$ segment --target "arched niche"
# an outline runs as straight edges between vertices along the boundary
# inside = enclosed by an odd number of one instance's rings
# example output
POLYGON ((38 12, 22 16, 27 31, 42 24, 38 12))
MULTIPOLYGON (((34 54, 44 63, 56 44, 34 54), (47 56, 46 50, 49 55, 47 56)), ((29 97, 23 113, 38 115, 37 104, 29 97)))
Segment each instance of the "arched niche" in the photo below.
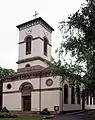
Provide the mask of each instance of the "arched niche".
POLYGON ((21 91, 22 107, 22 111, 31 111, 31 93, 33 90, 33 85, 32 84, 28 82, 24 82, 24 84, 23 82, 19 88, 19 91, 21 91))

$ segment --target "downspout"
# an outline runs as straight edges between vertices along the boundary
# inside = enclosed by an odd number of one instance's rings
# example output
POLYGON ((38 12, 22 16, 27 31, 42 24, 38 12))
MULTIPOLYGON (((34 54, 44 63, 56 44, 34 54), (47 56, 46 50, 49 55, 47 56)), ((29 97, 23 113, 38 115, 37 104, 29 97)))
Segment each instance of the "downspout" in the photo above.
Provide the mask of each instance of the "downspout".
POLYGON ((61 87, 60 92, 60 111, 62 114, 63 110, 63 85, 61 81, 60 82, 60 89, 61 87))
POLYGON ((39 83, 39 115, 41 111, 41 73, 40 71, 39 78, 40 76, 39 83))
POLYGON ((62 76, 62 82, 61 80, 62 88, 62 114, 63 112, 63 84, 64 78, 62 76))
POLYGON ((0 109, 2 109, 3 105, 3 82, 1 78, 0 80, 0 109))

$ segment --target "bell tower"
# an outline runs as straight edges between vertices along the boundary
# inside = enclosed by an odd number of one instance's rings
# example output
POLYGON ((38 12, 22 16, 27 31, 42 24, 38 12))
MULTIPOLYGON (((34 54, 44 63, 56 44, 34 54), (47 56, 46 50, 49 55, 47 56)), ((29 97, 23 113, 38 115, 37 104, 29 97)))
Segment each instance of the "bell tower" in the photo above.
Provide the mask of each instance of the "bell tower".
POLYGON ((48 67, 49 64, 51 60, 51 47, 52 49, 51 39, 52 31, 54 31, 54 29, 40 17, 39 17, 25 23, 21 24, 17 26, 16 26, 19 30, 19 48, 18 52, 19 50, 18 63, 17 61, 18 67, 18 72, 20 72, 24 70, 26 69, 24 68, 36 67, 34 66, 38 67, 36 66, 44 67, 48 67))

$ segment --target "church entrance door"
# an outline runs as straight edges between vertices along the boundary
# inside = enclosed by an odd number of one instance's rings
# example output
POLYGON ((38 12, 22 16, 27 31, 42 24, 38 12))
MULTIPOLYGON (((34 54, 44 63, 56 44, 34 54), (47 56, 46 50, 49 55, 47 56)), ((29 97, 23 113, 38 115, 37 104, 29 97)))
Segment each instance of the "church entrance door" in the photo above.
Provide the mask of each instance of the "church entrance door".
POLYGON ((22 97, 23 101, 23 111, 31 111, 31 96, 24 96, 22 97))
POLYGON ((31 93, 33 89, 33 87, 31 83, 27 82, 26 82, 22 84, 19 89, 20 89, 22 98, 22 111, 31 111, 31 93))

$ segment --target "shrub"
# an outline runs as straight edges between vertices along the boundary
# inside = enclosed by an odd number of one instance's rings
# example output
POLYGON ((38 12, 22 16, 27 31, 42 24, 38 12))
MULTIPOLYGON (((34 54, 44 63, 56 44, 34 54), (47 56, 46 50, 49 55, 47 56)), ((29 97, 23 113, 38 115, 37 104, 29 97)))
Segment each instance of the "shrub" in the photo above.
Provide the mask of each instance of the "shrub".
POLYGON ((43 109, 40 113, 40 114, 46 115, 50 115, 50 111, 49 113, 48 108, 43 109))
POLYGON ((13 118, 17 117, 17 116, 9 112, 8 113, 6 112, 0 112, 0 118, 13 118))

